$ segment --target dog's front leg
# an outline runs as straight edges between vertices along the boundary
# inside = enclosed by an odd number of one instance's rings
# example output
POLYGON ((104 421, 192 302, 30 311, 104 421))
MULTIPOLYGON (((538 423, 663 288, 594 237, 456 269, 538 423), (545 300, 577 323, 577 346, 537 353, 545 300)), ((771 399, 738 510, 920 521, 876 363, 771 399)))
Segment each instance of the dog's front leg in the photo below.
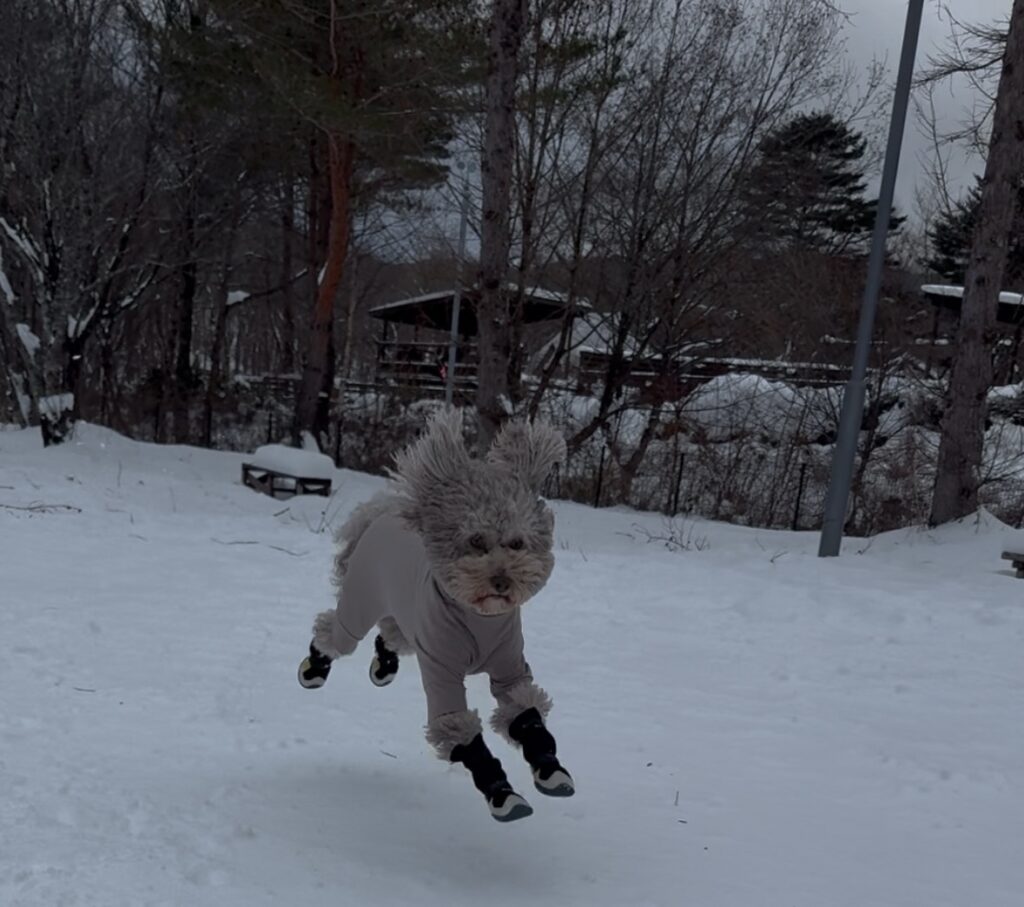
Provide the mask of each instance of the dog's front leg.
POLYGON ((534 683, 528 674, 510 685, 492 677, 491 687, 498 704, 491 718, 492 728, 522 750, 525 759, 531 768, 536 789, 549 796, 565 797, 574 795, 575 791, 573 779, 557 758, 557 743, 546 725, 546 717, 552 707, 552 701, 546 692, 534 683))
POLYGON ((482 736, 482 725, 478 712, 467 708, 464 681, 422 653, 419 659, 424 688, 427 696, 428 714, 426 737, 440 758, 451 763, 461 763, 470 771, 475 787, 484 795, 493 818, 502 822, 514 821, 532 814, 532 809, 525 800, 514 791, 499 760, 491 753, 482 736))

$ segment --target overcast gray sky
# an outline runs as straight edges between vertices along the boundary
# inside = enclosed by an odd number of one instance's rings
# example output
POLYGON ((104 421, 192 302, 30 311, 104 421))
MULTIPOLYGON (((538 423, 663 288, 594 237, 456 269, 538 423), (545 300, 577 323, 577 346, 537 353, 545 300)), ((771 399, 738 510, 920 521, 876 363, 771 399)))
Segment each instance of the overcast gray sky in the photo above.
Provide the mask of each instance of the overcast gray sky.
MULTIPOLYGON (((889 91, 895 79, 907 9, 907 0, 839 0, 839 6, 850 13, 851 20, 846 32, 851 59, 858 65, 867 65, 873 56, 886 59, 889 91)), ((916 70, 920 70, 929 56, 942 49, 950 33, 950 22, 940 7, 948 7, 955 17, 963 21, 990 22, 1007 19, 1013 0, 941 0, 926 0, 925 9, 916 59, 916 70)), ((911 114, 905 135, 895 201, 902 211, 914 214, 914 186, 926 179, 921 157, 930 154, 929 143, 920 133, 919 126, 911 114)), ((941 123, 951 129, 963 121, 972 101, 972 94, 964 84, 944 87, 935 96, 941 123)), ((961 187, 970 181, 972 173, 981 162, 953 161, 953 176, 961 187)))

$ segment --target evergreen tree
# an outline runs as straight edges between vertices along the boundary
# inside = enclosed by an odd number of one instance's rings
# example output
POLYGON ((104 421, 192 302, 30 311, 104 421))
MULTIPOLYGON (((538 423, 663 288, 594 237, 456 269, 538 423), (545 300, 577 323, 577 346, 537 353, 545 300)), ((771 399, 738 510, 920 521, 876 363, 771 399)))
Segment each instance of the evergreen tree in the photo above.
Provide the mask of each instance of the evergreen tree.
MULTIPOLYGON (((468 106, 462 89, 477 76, 470 50, 479 21, 472 0, 398 0, 385 4, 364 0, 251 0, 210 0, 214 15, 205 28, 205 45, 198 49, 209 72, 221 68, 220 94, 226 110, 237 110, 232 88, 241 81, 255 114, 291 124, 284 137, 304 145, 309 159, 308 185, 313 254, 309 272, 319 275, 311 312, 293 430, 296 440, 303 431, 326 434, 335 365, 333 334, 336 302, 349 249, 353 212, 385 193, 426 187, 444 179, 447 149, 453 137, 453 122, 468 106)), ((280 147, 282 136, 269 132, 262 143, 269 153, 280 147)))
MULTIPOLYGON (((928 267, 945 278, 959 285, 963 284, 968 264, 981 196, 980 179, 968 192, 967 196, 939 215, 928 234, 931 247, 931 254, 927 262, 928 267)), ((1024 187, 1018 192, 1017 207, 1013 231, 1009 239, 1008 253, 1003 283, 1003 289, 1014 289, 1024 284, 1024 187)))
MULTIPOLYGON (((753 169, 745 195, 747 215, 754 233, 769 249, 802 248, 832 254, 864 251, 873 229, 877 200, 865 198, 866 182, 863 161, 867 146, 864 137, 830 114, 818 113, 797 116, 767 137, 761 144, 758 164, 753 169)), ((893 215, 890 229, 897 230, 904 219, 893 215)))

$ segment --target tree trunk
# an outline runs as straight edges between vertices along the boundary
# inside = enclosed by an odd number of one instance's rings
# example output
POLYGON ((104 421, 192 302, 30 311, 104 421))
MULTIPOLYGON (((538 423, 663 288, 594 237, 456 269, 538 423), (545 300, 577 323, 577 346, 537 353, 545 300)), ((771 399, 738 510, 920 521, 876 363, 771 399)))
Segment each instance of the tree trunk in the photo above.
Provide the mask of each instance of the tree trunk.
POLYGON ((282 301, 282 313, 283 325, 281 369, 283 374, 290 375, 295 371, 295 360, 296 340, 293 271, 293 256, 295 192, 294 179, 289 171, 286 178, 281 218, 281 231, 282 253, 281 265, 282 301))
POLYGON ((204 404, 202 444, 207 447, 213 447, 213 411, 216 399, 221 394, 224 376, 224 346, 230 309, 228 302, 238 228, 241 217, 241 205, 236 194, 228 236, 225 245, 221 282, 218 293, 217 310, 211 347, 208 381, 204 404))
POLYGON ((31 410, 37 407, 38 391, 34 382, 33 364, 24 352, 24 348, 20 340, 9 326, 4 307, 5 300, 0 300, 0 367, 7 384, 12 413, 22 427, 28 427, 31 410), (22 407, 26 396, 30 407, 27 411, 22 407))
POLYGON ((625 505, 629 505, 634 484, 641 465, 660 425, 661 415, 665 407, 665 401, 660 399, 651 407, 644 429, 636 447, 625 463, 619 465, 619 502, 625 505))
POLYGON ((358 303, 357 286, 357 273, 359 266, 359 257, 354 257, 350 271, 348 283, 349 289, 345 315, 346 319, 342 352, 342 374, 344 381, 348 381, 352 375, 352 364, 355 335, 356 312, 358 303))
POLYGON ((190 202, 185 217, 186 258, 182 268, 182 281, 175 330, 174 395, 173 434, 175 443, 187 443, 191 440, 190 405, 194 381, 191 358, 192 354, 193 327, 196 294, 198 286, 198 263, 196 258, 194 217, 190 202))
POLYGON ((504 418, 512 340, 507 301, 503 292, 507 269, 510 243, 509 211, 515 137, 515 94, 519 54, 528 12, 528 0, 493 0, 489 33, 488 72, 486 87, 486 119, 481 171, 483 197, 478 282, 480 289, 478 351, 479 355, 477 405, 480 449, 486 449, 504 418))
MULTIPOLYGON (((603 387, 597 411, 588 424, 575 433, 567 442, 570 454, 577 452, 590 438, 607 424, 616 398, 622 391, 629 375, 631 366, 627 358, 626 348, 633 322, 629 311, 623 311, 615 325, 615 334, 611 350, 608 356, 603 382, 603 387)), ((629 287, 623 297, 628 300, 633 298, 629 287)))
POLYGON ((100 397, 99 414, 101 424, 119 431, 123 431, 123 425, 114 423, 114 415, 116 408, 114 397, 116 391, 113 325, 109 320, 103 322, 99 334, 99 360, 100 397))
POLYGON ((332 336, 336 300, 342 279, 349 243, 351 220, 351 182, 354 158, 354 148, 351 142, 335 134, 328 137, 329 162, 328 173, 331 203, 329 233, 326 258, 322 276, 319 281, 307 339, 307 349, 293 430, 296 444, 304 431, 310 431, 316 438, 327 430, 330 397, 332 336))
POLYGON ((998 299, 1005 268, 1019 182, 1024 165, 1024 0, 1014 0, 1009 30, 995 106, 992 131, 967 272, 939 452, 930 523, 936 525, 966 516, 977 510, 982 464, 988 392, 992 383, 992 354, 998 334, 996 324, 998 299))

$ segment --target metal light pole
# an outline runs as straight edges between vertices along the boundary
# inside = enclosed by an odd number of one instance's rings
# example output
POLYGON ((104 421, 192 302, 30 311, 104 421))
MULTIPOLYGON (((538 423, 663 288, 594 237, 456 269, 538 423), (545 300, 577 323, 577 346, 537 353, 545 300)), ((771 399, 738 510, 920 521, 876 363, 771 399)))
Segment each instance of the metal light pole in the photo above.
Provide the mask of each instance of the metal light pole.
POLYGON ((457 351, 465 249, 470 200, 469 180, 466 164, 459 162, 458 169, 463 173, 463 179, 457 252, 457 269, 453 300, 445 391, 445 403, 450 408, 453 404, 457 351))
POLYGON ((840 549, 865 398, 865 380, 872 339, 873 326, 881 282, 895 184, 912 80, 913 67, 922 16, 924 0, 910 0, 908 8, 873 235, 851 376, 844 393, 819 549, 819 557, 838 556, 840 549))

